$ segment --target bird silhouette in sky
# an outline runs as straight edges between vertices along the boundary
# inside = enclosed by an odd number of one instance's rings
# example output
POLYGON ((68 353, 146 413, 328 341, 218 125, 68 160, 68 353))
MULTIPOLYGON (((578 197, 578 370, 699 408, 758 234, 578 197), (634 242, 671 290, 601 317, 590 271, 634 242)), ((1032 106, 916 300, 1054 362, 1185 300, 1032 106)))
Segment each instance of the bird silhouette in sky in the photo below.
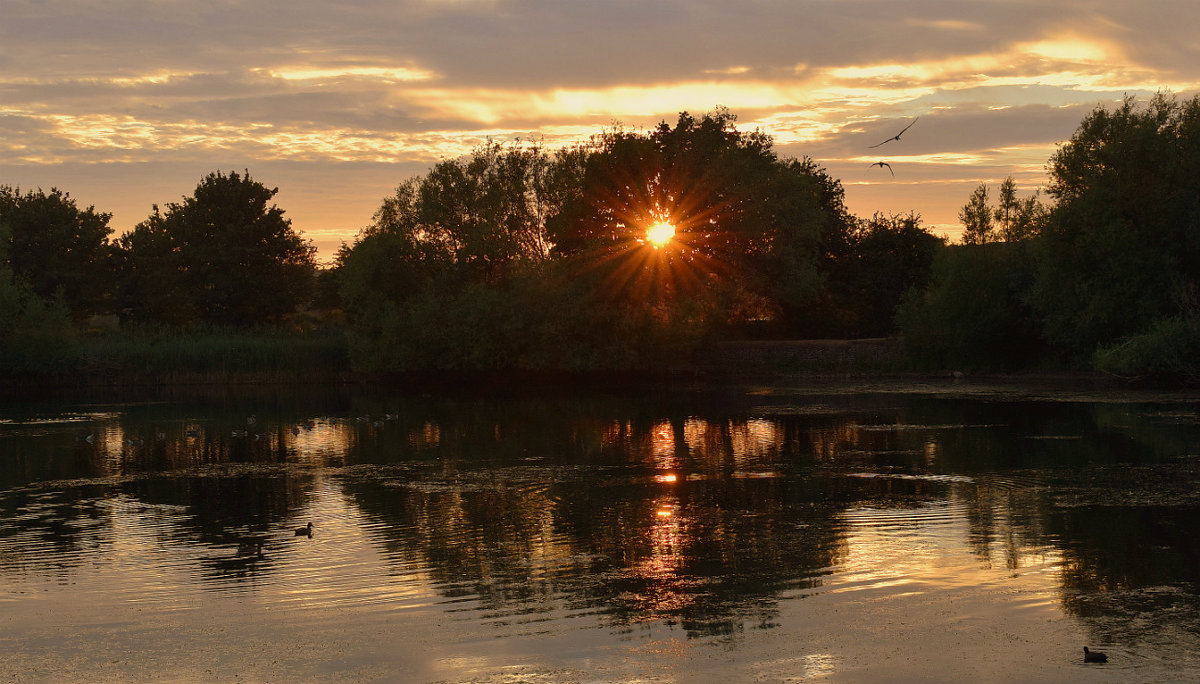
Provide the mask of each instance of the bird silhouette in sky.
POLYGON ((887 168, 893 177, 895 175, 893 170, 889 163, 883 161, 879 161, 872 164, 869 166, 878 166, 887 168))
POLYGON ((917 117, 905 127, 897 134, 875 145, 869 146, 868 149, 875 148, 892 141, 899 141, 904 132, 905 132, 915 124, 919 117, 917 117))

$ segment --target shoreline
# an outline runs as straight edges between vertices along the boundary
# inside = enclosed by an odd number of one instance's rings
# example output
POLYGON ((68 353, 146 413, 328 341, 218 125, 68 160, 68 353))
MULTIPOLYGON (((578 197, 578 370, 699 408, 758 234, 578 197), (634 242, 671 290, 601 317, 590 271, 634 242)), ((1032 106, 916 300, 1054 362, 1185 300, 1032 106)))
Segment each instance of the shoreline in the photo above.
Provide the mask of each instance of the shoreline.
POLYGON ((346 361, 317 365, 250 370, 238 364, 224 368, 164 370, 121 366, 0 376, 0 398, 53 395, 71 391, 124 393, 250 390, 277 391, 293 388, 356 388, 426 393, 457 393, 465 391, 492 393, 579 390, 614 390, 761 387, 857 387, 909 392, 922 387, 937 393, 1010 392, 1020 388, 1027 392, 1112 393, 1141 396, 1200 397, 1200 387, 1125 380, 1094 371, 1052 369, 995 372, 919 371, 906 368, 901 341, 895 337, 858 340, 758 340, 717 342, 689 358, 661 368, 587 371, 539 370, 506 370, 389 372, 351 369, 346 361))

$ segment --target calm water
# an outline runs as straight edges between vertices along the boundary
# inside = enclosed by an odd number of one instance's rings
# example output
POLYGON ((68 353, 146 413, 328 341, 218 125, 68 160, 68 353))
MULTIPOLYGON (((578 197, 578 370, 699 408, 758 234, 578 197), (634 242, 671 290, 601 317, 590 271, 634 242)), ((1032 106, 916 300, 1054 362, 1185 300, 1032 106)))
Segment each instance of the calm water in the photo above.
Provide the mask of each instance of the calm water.
POLYGON ((251 393, 145 401, 83 399, 0 404, 0 678, 6 681, 408 681, 545 682, 576 681, 1197 681, 1200 666, 1200 401, 1052 394, 958 386, 692 391, 476 398, 251 393), (1083 645, 1109 653, 1107 665, 1083 665, 1083 645), (312 537, 294 532, 311 521, 312 537))

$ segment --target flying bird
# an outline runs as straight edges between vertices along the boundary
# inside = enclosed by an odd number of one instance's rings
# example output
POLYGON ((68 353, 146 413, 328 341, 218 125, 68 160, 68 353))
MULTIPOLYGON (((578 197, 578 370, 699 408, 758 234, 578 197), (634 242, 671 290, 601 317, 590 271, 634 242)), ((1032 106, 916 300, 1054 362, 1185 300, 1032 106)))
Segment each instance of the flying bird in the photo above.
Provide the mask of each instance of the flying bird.
POLYGON ((894 176, 894 172, 890 164, 886 162, 881 161, 879 162, 875 162, 869 166, 874 166, 887 167, 892 176, 894 176))
POLYGON ((905 132, 914 125, 919 118, 918 116, 898 133, 895 135, 875 145, 869 146, 868 149, 875 148, 892 141, 899 141, 904 132, 905 132))

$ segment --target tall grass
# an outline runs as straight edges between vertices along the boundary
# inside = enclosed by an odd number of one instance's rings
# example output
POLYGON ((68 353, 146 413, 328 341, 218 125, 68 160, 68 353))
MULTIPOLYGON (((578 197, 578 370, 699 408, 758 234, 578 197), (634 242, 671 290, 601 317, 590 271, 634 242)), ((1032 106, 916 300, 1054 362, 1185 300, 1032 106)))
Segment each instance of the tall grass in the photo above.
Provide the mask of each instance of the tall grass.
POLYGON ((186 329, 143 327, 103 336, 82 338, 79 343, 75 369, 81 376, 171 380, 193 375, 196 379, 253 380, 268 378, 302 380, 306 378, 327 377, 350 370, 345 336, 339 331, 326 331, 304 334, 289 333, 272 329, 244 330, 214 328, 186 329))

